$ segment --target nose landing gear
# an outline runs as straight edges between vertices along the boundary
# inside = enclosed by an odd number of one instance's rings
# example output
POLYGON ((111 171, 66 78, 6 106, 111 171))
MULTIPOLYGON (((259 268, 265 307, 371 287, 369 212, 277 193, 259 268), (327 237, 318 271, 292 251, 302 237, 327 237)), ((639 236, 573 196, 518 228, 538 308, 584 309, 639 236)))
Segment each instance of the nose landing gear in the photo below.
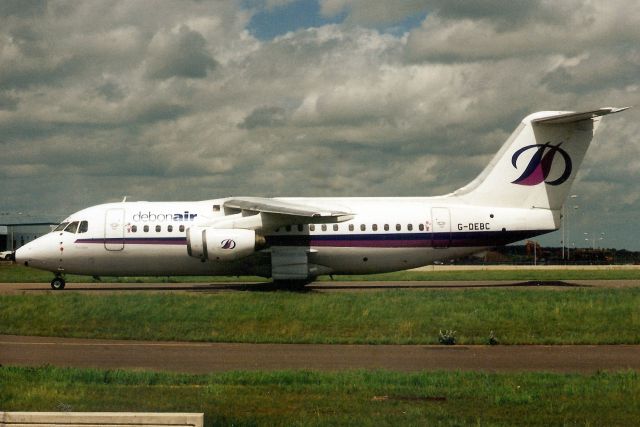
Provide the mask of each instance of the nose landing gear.
POLYGON ((52 280, 50 284, 52 289, 57 290, 61 290, 65 288, 66 283, 63 277, 59 275, 55 275, 57 276, 52 280))

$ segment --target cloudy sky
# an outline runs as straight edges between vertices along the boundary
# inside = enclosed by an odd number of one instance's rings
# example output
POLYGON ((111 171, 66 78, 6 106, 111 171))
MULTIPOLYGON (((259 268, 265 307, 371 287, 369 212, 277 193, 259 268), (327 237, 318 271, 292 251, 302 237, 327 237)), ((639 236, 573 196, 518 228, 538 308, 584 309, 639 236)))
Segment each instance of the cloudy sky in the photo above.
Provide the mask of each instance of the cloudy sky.
MULTIPOLYGON (((538 110, 575 110, 611 106, 637 106, 628 112, 605 118, 574 187, 570 222, 571 238, 579 247, 586 244, 583 233, 605 233, 604 247, 640 248, 640 1, 434 0, 388 0, 76 1, 1 0, 0 5, 0 222, 45 218, 55 221, 80 208, 129 196, 129 200, 193 200, 235 195, 280 196, 392 196, 437 195, 453 191, 476 176, 524 116, 538 110)), ((542 242, 560 246, 560 235, 556 232, 542 242)))

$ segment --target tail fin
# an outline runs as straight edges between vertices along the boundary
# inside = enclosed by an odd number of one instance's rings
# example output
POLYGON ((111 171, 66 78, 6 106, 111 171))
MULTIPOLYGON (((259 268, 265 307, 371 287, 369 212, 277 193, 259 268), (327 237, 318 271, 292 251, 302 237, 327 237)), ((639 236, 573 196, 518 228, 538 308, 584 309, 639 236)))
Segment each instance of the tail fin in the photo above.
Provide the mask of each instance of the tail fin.
POLYGON ((568 193, 599 123, 601 116, 622 111, 627 108, 601 108, 596 110, 584 112, 542 112, 534 113, 526 117, 505 143, 497 154, 477 178, 452 194, 472 204, 507 207, 560 209, 568 193))

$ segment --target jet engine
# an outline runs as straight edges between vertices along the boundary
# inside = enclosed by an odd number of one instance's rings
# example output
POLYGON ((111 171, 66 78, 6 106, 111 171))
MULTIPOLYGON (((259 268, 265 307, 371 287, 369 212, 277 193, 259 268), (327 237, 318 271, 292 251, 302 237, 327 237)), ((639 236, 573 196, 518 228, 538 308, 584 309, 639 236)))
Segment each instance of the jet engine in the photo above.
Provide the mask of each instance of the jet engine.
POLYGON ((264 246, 265 241, 263 236, 258 235, 254 230, 242 229, 221 229, 210 227, 203 227, 195 226, 187 229, 187 250, 189 255, 203 260, 222 261, 234 261, 249 256, 262 246, 264 246))

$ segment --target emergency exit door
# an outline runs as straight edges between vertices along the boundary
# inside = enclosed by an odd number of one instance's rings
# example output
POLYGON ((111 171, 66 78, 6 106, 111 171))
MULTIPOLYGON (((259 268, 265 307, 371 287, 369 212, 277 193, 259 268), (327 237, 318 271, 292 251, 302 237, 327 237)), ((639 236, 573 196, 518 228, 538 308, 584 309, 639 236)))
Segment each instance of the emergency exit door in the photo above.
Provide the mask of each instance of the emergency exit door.
POLYGON ((432 208, 431 212, 432 220, 432 247, 437 248, 449 248, 451 241, 451 232, 450 213, 449 208, 432 208))

